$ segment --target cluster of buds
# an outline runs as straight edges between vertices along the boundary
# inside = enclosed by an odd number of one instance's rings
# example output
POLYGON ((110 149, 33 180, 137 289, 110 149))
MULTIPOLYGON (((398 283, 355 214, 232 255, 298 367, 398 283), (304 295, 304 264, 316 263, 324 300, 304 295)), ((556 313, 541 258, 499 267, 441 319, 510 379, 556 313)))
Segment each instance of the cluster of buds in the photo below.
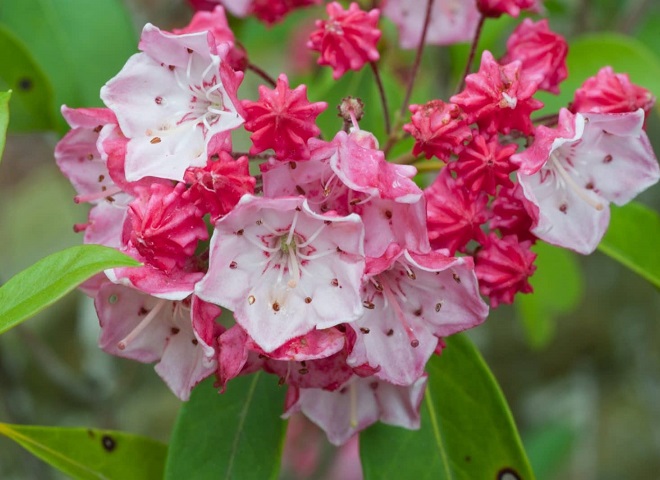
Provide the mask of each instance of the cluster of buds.
MULTIPOLYGON (((478 72, 465 77, 466 88, 448 101, 436 100, 410 107, 412 118, 402 129, 415 139, 413 156, 424 154, 447 163, 426 191, 414 183, 415 167, 389 162, 374 135, 360 128, 362 102, 348 98, 339 107, 346 126, 324 140, 315 121, 328 104, 309 102, 304 84, 291 89, 286 74, 258 89, 258 100, 239 99, 238 92, 248 60, 229 27, 222 5, 197 13, 187 27, 169 33, 147 24, 142 33, 139 50, 100 92, 106 108, 62 109, 72 129, 56 147, 56 162, 77 191, 76 201, 93 204, 87 223, 75 226, 86 242, 114 247, 140 261, 143 266, 108 270, 82 286, 94 300, 102 330, 99 343, 106 352, 144 362, 157 362, 156 370, 176 395, 185 400, 199 381, 214 374, 222 391, 233 377, 261 370, 274 374, 288 387, 285 416, 300 411, 324 429, 332 443, 341 444, 376 420, 409 428, 419 427, 419 408, 426 382, 425 364, 445 347, 442 338, 484 322, 490 304, 511 303, 516 292, 531 292, 528 279, 534 270, 531 245, 537 238, 584 253, 594 250, 607 225, 609 200, 621 205, 659 179, 658 165, 642 127, 653 97, 623 76, 605 68, 577 92, 572 106, 554 118, 558 127, 535 126, 529 116, 543 105, 532 97, 538 89, 554 92, 565 77, 566 42, 543 22, 524 21, 511 37, 505 57, 498 61, 485 51, 478 72), (251 134, 249 152, 235 152, 231 132, 243 129, 251 134)), ((327 20, 318 20, 307 47, 320 52, 319 64, 331 66, 335 78, 378 61, 379 9, 364 12, 354 3, 347 10, 335 2, 327 4, 327 20)), ((473 20, 538 7, 533 1, 481 1, 452 13, 466 30, 477 28, 473 20)), ((224 1, 230 11, 258 15, 268 23, 311 1, 261 2, 224 1)), ((436 1, 422 22, 442 21, 445 2, 436 1)), ((388 0, 385 13, 415 8, 413 2, 388 0)), ((413 25, 400 19, 401 45, 410 44, 413 25)))

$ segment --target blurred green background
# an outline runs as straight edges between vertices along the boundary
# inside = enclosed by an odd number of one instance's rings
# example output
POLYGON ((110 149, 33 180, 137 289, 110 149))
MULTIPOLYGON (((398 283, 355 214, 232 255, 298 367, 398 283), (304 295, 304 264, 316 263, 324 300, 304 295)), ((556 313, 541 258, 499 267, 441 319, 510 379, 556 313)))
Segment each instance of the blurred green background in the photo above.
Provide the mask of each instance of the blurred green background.
MULTIPOLYGON (((501 385, 513 411, 539 480, 566 479, 656 479, 660 468, 660 296, 656 287, 599 252, 585 258, 545 247, 538 272, 538 295, 495 310, 486 324, 471 333, 501 385)), ((99 105, 98 88, 121 68, 128 56, 136 50, 138 32, 147 21, 166 29, 184 26, 193 13, 181 0, 126 0, 124 13, 116 0, 70 0, 66 8, 40 15, 24 15, 59 3, 42 0, 3 0, 0 6, 0 29, 6 29, 37 59, 38 71, 59 86, 51 91, 37 80, 22 92, 34 99, 22 102, 19 90, 11 107, 35 123, 13 122, 0 169, 0 282, 48 254, 81 242, 81 235, 73 233, 72 224, 85 221, 87 209, 72 202, 74 191, 55 166, 52 153, 58 133, 28 133, 32 128, 67 130, 55 110, 62 101, 76 107, 99 105), (81 30, 65 27, 86 24, 81 30)), ((90 301, 78 292, 24 324, 0 337, 0 420, 11 423, 94 427, 126 430, 167 441, 180 403, 154 373, 152 367, 108 356, 97 348, 98 323, 90 301)), ((633 79, 659 95, 660 7, 657 1, 561 0, 546 2, 551 28, 567 36, 576 54, 560 100, 543 98, 553 109, 565 102, 584 77, 596 74, 593 65, 624 65, 633 79), (635 41, 613 36, 585 40, 586 35, 611 31, 630 36, 635 41)), ((374 98, 370 76, 357 74, 333 83, 313 69, 312 58, 299 46, 314 16, 321 16, 321 8, 292 14, 284 24, 268 29, 252 21, 234 25, 253 62, 275 76, 282 71, 288 73, 292 85, 306 81, 311 99, 328 101, 331 105, 320 121, 324 128, 340 128, 331 99, 352 95, 374 98)), ((463 70, 467 46, 426 49, 422 74, 412 102, 449 97, 456 82, 456 72, 463 70)), ((45 479, 62 477, 6 439, 0 437, 0 479, 45 479)), ((482 44, 502 55, 505 37, 519 21, 505 18, 487 25, 482 44)), ((17 49, 2 48, 0 58, 0 90, 6 90, 17 58, 17 49)), ((382 137, 380 105, 369 99, 364 126, 382 137)), ((382 59, 394 71, 403 71, 411 64, 413 52, 394 52, 382 59)), ((656 152, 660 152, 660 110, 656 109, 648 123, 648 132, 656 152)), ((660 212, 660 188, 653 188, 637 200, 660 212)), ((240 97, 255 99, 257 79, 248 72, 240 97)), ((394 99, 402 96, 395 74, 385 80, 394 99)), ((386 23, 386 37, 380 44, 393 45, 397 37, 391 24, 386 23)))

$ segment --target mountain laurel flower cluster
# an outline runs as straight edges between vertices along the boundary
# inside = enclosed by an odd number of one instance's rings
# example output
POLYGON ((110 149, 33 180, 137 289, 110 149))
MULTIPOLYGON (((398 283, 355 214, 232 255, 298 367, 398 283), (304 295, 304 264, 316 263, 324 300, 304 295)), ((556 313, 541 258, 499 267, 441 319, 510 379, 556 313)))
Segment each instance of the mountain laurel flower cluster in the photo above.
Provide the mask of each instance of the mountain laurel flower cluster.
MULTIPOLYGON (((106 108, 61 108, 71 129, 55 148, 56 162, 76 190, 75 202, 91 204, 88 221, 75 226, 86 242, 113 247, 140 261, 141 266, 110 269, 83 284, 83 291, 93 297, 101 328, 100 347, 111 354, 156 364, 156 371, 178 397, 185 401, 200 380, 215 375, 220 391, 230 388, 233 377, 261 370, 276 375, 288 389, 284 417, 301 412, 324 430, 332 444, 342 444, 377 420, 415 430, 420 424, 420 406, 427 382, 426 363, 445 348, 443 338, 482 324, 491 308, 532 291, 529 280, 535 271, 533 245, 540 240, 585 254, 594 251, 608 226, 610 201, 620 206, 659 180, 660 170, 643 127, 654 97, 608 66, 584 82, 570 105, 539 123, 531 117, 544 106, 534 95, 540 90, 557 94, 566 74, 567 42, 544 21, 525 20, 513 31, 502 59, 485 50, 475 73, 468 72, 455 96, 405 106, 411 114, 380 139, 360 126, 363 103, 352 97, 343 101, 334 131, 321 132, 316 118, 329 108, 328 102, 308 100, 308 85, 293 85, 284 72, 274 79, 255 67, 229 27, 224 8, 236 16, 253 15, 270 25, 295 9, 320 1, 190 1, 200 9, 187 27, 169 32, 146 24, 136 53, 99 92, 106 108), (441 166, 431 182, 414 181, 422 156, 441 166), (392 144, 410 136, 410 152, 402 158, 390 158, 392 144), (251 92, 242 83, 244 75, 256 71, 267 84, 251 92)), ((416 1, 388 0, 378 6, 397 25, 403 49, 471 40, 484 18, 541 10, 538 1, 435 2, 426 12, 416 1)), ((337 79, 370 64, 378 84, 381 10, 331 2, 326 5, 326 18, 317 20, 306 45, 337 79)))

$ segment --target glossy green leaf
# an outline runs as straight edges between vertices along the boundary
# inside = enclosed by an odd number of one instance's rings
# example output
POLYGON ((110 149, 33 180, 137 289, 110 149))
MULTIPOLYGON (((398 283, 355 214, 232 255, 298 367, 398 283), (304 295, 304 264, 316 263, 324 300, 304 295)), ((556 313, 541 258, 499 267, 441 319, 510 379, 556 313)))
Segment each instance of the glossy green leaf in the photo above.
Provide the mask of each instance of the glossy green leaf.
POLYGON ((72 290, 81 283, 92 276, 106 269, 123 266, 137 266, 139 262, 111 248, 95 245, 81 245, 58 252, 48 256, 13 277, 0 287, 0 334, 29 318, 53 303, 72 290))
POLYGON ((12 91, 6 92, 0 92, 0 160, 2 159, 2 155, 4 150, 6 138, 6 134, 9 121, 9 102, 12 91))
POLYGON ((553 336, 555 328, 555 316, 570 313, 578 304, 583 294, 583 278, 574 253, 539 241, 532 249, 538 255, 535 264, 537 268, 530 280, 535 292, 531 294, 517 296, 516 304, 523 323, 528 341, 532 347, 539 348, 546 346, 553 336))
POLYGON ((0 423, 0 433, 14 441, 47 463, 75 479, 88 480, 142 480, 162 478, 167 448, 164 444, 139 436, 121 432, 81 428, 69 428, 13 425, 0 423))
POLYGON ((54 100, 52 88, 48 79, 31 54, 25 44, 7 29, 0 25, 0 84, 0 90, 12 89, 13 93, 11 100, 12 117, 11 131, 20 132, 46 130, 54 128, 54 100))
POLYGON ((571 457, 574 445, 578 442, 578 433, 575 427, 566 422, 556 421, 539 427, 526 436, 525 443, 530 461, 533 467, 538 480, 548 480, 557 479, 559 474, 571 457))
POLYGON ((25 44, 49 79, 55 91, 55 99, 53 116, 59 120, 61 129, 66 129, 64 121, 60 119, 59 108, 61 104, 77 107, 101 106, 99 91, 102 85, 119 71, 130 55, 137 51, 137 40, 131 20, 121 0, 32 0, 3 2, 0 11, 0 21, 25 44))
POLYGON ((233 379, 224 394, 219 394, 213 386, 213 379, 207 380, 194 389, 188 402, 183 405, 172 435, 166 469, 165 478, 171 480, 189 478, 198 480, 217 479, 278 479, 285 432, 285 423, 280 417, 283 408, 285 388, 277 385, 277 377, 258 372, 254 374, 233 379))
POLYGON ((567 64, 569 76, 560 86, 561 93, 557 96, 540 91, 537 96, 546 106, 539 115, 556 112, 562 107, 566 107, 573 98, 575 90, 589 77, 594 76, 603 67, 609 65, 618 73, 628 73, 632 81, 650 90, 656 94, 660 94, 660 58, 657 54, 642 43, 630 37, 614 33, 600 33, 583 36, 571 42, 567 59, 567 64))
POLYGON ((597 249, 618 261, 650 282, 660 289, 660 250, 659 246, 660 232, 660 215, 651 209, 634 201, 622 207, 611 206, 611 218, 608 230, 597 249))
POLYGON ((360 452, 365 480, 393 478, 393 471, 399 480, 457 480, 461 479, 530 480, 534 478, 509 409, 499 387, 481 356, 468 338, 462 335, 456 335, 446 339, 447 347, 440 356, 434 356, 427 366, 429 377, 426 395, 422 404, 421 427, 419 431, 410 431, 377 423, 360 434, 360 452))

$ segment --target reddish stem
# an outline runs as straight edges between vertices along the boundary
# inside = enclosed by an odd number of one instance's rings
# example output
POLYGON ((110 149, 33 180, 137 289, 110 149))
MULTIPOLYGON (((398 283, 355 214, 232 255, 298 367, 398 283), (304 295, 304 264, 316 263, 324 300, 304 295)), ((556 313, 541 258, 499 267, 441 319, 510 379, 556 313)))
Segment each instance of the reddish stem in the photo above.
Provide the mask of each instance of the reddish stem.
POLYGON ((383 112, 385 124, 386 135, 390 136, 391 130, 391 125, 389 109, 385 91, 379 71, 378 66, 375 62, 369 62, 379 91, 383 112))
POLYGON ((263 80, 268 83, 273 87, 277 86, 276 85, 276 81, 268 74, 263 70, 257 66, 253 64, 248 62, 246 68, 247 69, 253 72, 263 79, 263 80))
POLYGON ((416 56, 407 88, 403 103, 400 110, 400 116, 403 117, 406 113, 418 71, 420 66, 426 38, 430 22, 431 12, 434 0, 428 0, 426 8, 424 24, 419 44, 417 49, 416 56))
POLYGON ((485 22, 486 17, 483 15, 481 15, 470 50, 469 57, 460 83, 457 89, 456 93, 458 93, 464 89, 466 77, 470 73, 472 65, 477 48, 478 43, 482 32, 483 26, 485 22))

